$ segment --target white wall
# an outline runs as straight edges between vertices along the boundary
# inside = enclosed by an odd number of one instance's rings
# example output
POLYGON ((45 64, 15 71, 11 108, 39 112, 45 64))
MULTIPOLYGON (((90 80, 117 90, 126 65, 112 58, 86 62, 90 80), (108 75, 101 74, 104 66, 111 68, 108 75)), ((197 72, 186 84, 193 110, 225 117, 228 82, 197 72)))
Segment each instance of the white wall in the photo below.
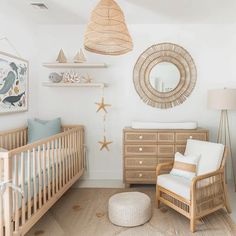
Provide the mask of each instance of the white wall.
MULTIPOLYGON (((34 41, 33 37, 34 33, 34 26, 29 19, 25 19, 19 11, 9 5, 8 1, 4 0, 1 0, 0 5, 0 38, 7 37, 11 43, 17 50, 21 57, 29 61, 30 68, 29 81, 29 111, 21 113, 13 113, 5 115, 0 115, 0 130, 10 129, 22 126, 26 124, 27 118, 33 116, 37 108, 34 106, 38 103, 36 102, 37 96, 37 81, 35 75, 37 64, 35 63, 36 59, 36 53, 34 41)), ((6 52, 15 55, 17 55, 15 51, 5 40, 0 40, 0 51, 6 52)))
MULTIPOLYGON (((111 152, 99 151, 98 141, 102 138, 102 115, 96 113, 96 107, 94 103, 100 99, 101 91, 97 88, 50 88, 38 86, 38 116, 45 118, 62 117, 63 123, 84 124, 86 128, 87 143, 89 150, 89 174, 86 178, 95 179, 122 179, 122 129, 126 126, 130 126, 132 120, 149 121, 197 121, 201 127, 210 129, 210 139, 215 141, 219 115, 217 111, 208 110, 206 102, 208 89, 229 86, 235 86, 236 71, 234 70, 236 61, 235 46, 236 31, 235 25, 130 25, 130 30, 134 43, 134 50, 126 55, 115 57, 103 56, 86 52, 88 61, 105 62, 110 66, 106 69, 92 69, 88 71, 96 80, 108 83, 109 87, 105 89, 105 100, 112 105, 107 117, 107 136, 115 142, 110 146, 111 152), (135 91, 132 79, 132 73, 134 65, 139 55, 150 45, 162 42, 172 42, 181 45, 189 51, 195 61, 198 72, 197 84, 192 94, 185 103, 172 109, 164 110, 153 108, 143 103, 135 91)), ((53 25, 39 27, 37 37, 37 44, 39 48, 39 62, 46 62, 54 61, 60 48, 63 48, 68 58, 72 58, 83 44, 84 26, 74 25, 53 25)), ((45 81, 52 70, 41 67, 39 71, 40 81, 45 81)), ((235 121, 236 113, 231 113, 231 120, 235 121)), ((231 123, 232 132, 235 128, 234 122, 231 123)), ((82 74, 88 70, 81 70, 82 74)))

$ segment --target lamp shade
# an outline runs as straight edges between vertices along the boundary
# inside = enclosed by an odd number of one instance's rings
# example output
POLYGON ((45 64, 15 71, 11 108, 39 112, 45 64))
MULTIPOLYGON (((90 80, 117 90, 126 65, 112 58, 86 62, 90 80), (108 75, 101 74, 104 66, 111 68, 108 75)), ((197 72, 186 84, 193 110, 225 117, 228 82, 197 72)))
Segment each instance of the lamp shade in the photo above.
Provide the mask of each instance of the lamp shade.
POLYGON ((84 39, 84 46, 86 50, 96 53, 100 54, 109 55, 119 55, 127 53, 133 49, 133 45, 132 40, 128 31, 125 21, 124 15, 121 9, 118 5, 114 0, 101 0, 92 12, 91 16, 90 21, 87 26, 84 39))
POLYGON ((208 93, 208 107, 211 108, 221 110, 236 110, 236 89, 216 89, 212 90, 209 90, 208 93))

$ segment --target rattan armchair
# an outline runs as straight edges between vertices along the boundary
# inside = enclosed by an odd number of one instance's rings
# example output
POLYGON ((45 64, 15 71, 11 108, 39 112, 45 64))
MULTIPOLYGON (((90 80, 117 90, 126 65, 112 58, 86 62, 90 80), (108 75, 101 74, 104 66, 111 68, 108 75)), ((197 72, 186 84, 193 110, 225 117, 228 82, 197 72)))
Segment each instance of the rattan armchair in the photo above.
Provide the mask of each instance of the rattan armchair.
POLYGON ((177 194, 169 189, 162 186, 158 184, 158 178, 165 173, 164 175, 169 176, 166 173, 170 172, 173 166, 173 162, 163 163, 158 165, 156 169, 157 179, 156 193, 157 205, 158 209, 161 202, 177 211, 183 215, 190 219, 190 228, 191 232, 195 232, 196 228, 196 220, 197 220, 221 208, 226 208, 227 212, 231 214, 231 211, 228 199, 226 186, 225 181, 225 163, 227 154, 226 148, 224 148, 223 153, 221 159, 220 167, 215 171, 201 175, 199 175, 190 180, 189 189, 190 194, 188 199, 177 194))

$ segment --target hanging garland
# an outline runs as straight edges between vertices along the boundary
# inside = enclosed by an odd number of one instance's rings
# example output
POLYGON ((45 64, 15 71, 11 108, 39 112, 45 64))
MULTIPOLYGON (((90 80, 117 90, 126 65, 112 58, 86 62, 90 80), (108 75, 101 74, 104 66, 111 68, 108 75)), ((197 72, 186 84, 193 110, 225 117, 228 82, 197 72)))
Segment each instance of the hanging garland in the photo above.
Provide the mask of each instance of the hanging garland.
POLYGON ((96 112, 102 112, 102 111, 104 112, 103 117, 103 140, 98 142, 101 146, 100 149, 101 152, 104 148, 108 151, 110 151, 108 145, 109 145, 113 142, 112 141, 108 141, 106 137, 106 117, 107 111, 106 107, 111 107, 111 104, 106 104, 104 100, 104 87, 102 90, 102 95, 101 102, 97 102, 95 103, 98 107, 96 112))

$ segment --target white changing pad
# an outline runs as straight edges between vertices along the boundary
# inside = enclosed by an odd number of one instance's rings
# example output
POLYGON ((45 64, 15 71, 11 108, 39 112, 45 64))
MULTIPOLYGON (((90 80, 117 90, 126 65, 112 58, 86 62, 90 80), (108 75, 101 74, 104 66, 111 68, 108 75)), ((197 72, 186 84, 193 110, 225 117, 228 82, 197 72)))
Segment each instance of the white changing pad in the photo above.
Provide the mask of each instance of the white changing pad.
POLYGON ((198 125, 197 126, 197 122, 147 122, 133 121, 131 127, 135 129, 196 129, 198 125))

